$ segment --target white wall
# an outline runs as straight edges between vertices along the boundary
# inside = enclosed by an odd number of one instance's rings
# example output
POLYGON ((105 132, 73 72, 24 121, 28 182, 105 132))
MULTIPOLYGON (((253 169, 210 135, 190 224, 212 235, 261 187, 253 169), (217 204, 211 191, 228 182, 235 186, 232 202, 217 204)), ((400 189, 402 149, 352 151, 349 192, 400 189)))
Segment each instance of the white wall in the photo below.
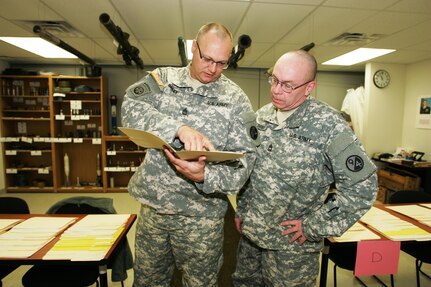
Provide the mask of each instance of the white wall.
POLYGON ((424 159, 431 160, 431 129, 420 129, 416 127, 416 117, 418 113, 419 106, 418 97, 427 95, 431 97, 431 80, 430 76, 431 70, 431 60, 419 63, 412 64, 407 67, 405 80, 406 84, 405 89, 404 114, 402 130, 402 146, 410 149, 413 151, 420 151, 425 152, 424 159))
POLYGON ((411 151, 420 151, 425 152, 424 160, 431 160, 431 129, 420 129, 416 127, 416 118, 419 108, 418 97, 426 95, 431 95, 431 82, 429 76, 431 69, 431 61, 425 61, 423 62, 409 65, 395 64, 370 63, 366 65, 365 78, 367 112, 364 133, 363 143, 367 152, 370 156, 376 152, 384 152, 395 153, 399 147, 405 148, 411 151), (391 75, 390 85, 383 89, 379 89, 375 87, 372 81, 372 75, 379 69, 386 69, 391 75))
POLYGON ((377 152, 387 152, 394 153, 397 147, 400 147, 402 143, 402 134, 404 107, 405 81, 405 65, 393 65, 374 63, 370 63, 366 65, 365 78, 366 102, 366 109, 367 113, 365 116, 366 120, 364 126, 364 134, 362 141, 369 156, 377 152), (390 84, 386 88, 380 89, 374 86, 372 79, 375 72, 380 69, 385 69, 390 73, 391 79, 390 84))

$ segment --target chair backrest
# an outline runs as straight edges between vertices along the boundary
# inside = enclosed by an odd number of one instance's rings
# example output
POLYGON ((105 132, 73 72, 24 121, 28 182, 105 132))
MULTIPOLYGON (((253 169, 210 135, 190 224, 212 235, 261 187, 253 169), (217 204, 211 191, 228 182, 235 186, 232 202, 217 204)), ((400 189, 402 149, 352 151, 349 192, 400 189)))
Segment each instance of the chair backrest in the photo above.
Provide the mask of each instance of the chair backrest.
POLYGON ((16 197, 0 197, 0 214, 29 214, 30 212, 27 202, 24 199, 16 197))
POLYGON ((421 191, 397 191, 391 195, 388 201, 388 203, 420 203, 431 202, 431 194, 421 191))
POLYGON ((106 212, 96 207, 92 206, 88 204, 67 203, 59 208, 56 212, 58 214, 105 214, 106 212))

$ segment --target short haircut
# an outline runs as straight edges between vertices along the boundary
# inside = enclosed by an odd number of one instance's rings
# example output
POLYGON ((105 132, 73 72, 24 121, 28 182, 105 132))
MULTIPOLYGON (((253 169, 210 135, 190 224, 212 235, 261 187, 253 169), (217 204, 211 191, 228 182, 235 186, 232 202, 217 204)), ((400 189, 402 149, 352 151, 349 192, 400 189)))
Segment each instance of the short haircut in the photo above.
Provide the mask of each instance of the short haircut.
POLYGON ((233 37, 230 31, 223 24, 216 22, 211 22, 202 26, 199 30, 196 36, 196 40, 198 40, 203 36, 209 32, 211 31, 216 33, 217 36, 222 39, 228 38, 232 43, 233 41, 233 37))
POLYGON ((308 62, 309 62, 311 69, 311 75, 313 79, 315 79, 317 72, 317 62, 314 56, 312 55, 308 52, 304 50, 298 50, 292 52, 295 53, 299 55, 308 62))

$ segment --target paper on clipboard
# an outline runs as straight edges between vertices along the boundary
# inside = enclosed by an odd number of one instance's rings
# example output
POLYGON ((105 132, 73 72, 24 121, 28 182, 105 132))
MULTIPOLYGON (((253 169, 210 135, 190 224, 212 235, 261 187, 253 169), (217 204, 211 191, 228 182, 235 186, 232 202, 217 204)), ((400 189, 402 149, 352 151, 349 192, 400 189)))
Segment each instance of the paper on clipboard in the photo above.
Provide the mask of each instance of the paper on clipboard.
POLYGON ((167 148, 175 155, 179 158, 185 160, 191 160, 199 158, 201 156, 206 156, 206 161, 221 161, 232 160, 237 159, 243 157, 243 153, 238 152, 216 151, 175 151, 169 144, 159 137, 149 132, 132 128, 121 127, 117 128, 129 137, 131 141, 140 146, 146 148, 162 149, 167 148))

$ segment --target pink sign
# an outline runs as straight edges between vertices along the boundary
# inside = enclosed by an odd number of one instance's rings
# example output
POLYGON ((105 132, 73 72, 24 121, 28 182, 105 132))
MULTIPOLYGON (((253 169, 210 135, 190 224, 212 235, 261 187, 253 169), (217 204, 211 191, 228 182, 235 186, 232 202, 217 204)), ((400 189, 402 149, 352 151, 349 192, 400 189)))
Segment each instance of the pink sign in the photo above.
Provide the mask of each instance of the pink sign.
POLYGON ((367 241, 359 241, 357 244, 357 252, 355 269, 354 274, 356 276, 382 275, 385 274, 396 274, 398 271, 398 267, 400 252, 400 241, 380 240, 369 240, 367 241))

